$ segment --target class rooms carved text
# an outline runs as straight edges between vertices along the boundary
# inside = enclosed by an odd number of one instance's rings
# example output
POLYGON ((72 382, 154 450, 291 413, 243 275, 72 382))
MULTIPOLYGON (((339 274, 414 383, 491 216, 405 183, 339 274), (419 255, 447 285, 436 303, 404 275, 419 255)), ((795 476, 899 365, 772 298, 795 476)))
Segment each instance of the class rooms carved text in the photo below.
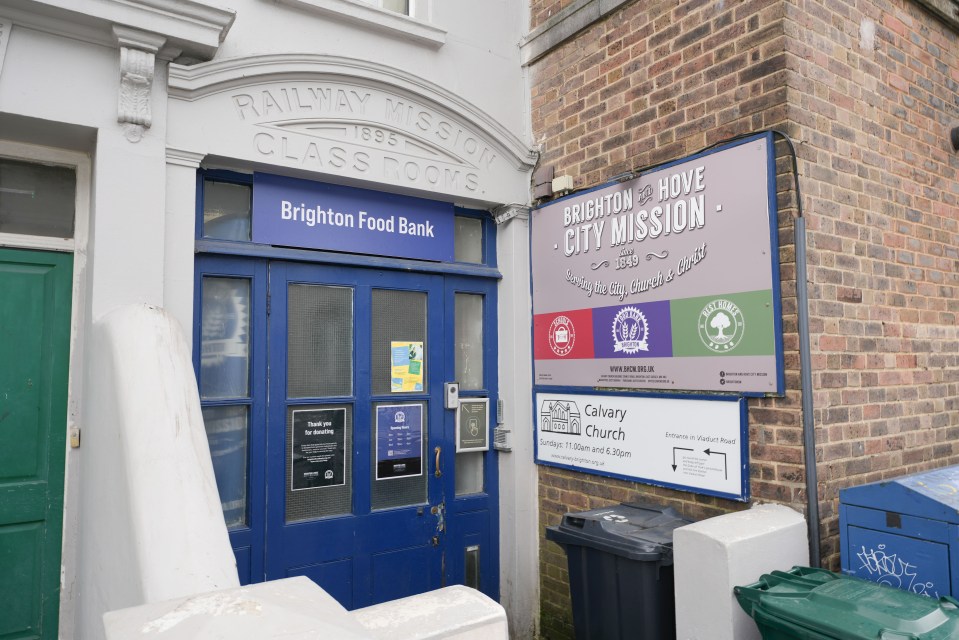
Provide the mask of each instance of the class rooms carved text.
POLYGON ((301 131, 316 130, 309 137, 290 132, 258 131, 254 136, 254 148, 259 155, 322 169, 352 171, 358 173, 378 173, 387 180, 475 192, 480 189, 480 176, 491 169, 499 155, 476 134, 434 110, 412 101, 364 89, 321 85, 304 85, 272 88, 233 94, 231 99, 239 120, 263 124, 287 126, 302 120, 301 131), (325 144, 312 138, 323 130, 327 141, 333 129, 339 143, 325 144), (330 120, 330 127, 323 126, 324 120, 330 120))

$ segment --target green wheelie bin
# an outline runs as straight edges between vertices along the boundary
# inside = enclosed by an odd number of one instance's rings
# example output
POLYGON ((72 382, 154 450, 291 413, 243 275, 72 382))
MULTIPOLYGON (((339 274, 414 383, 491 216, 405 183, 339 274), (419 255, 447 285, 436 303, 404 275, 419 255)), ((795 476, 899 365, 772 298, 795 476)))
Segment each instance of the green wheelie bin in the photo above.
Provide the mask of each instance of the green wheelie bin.
POLYGON ((762 575, 759 581, 751 585, 735 587, 734 592, 741 606, 755 620, 764 640, 938 640, 959 639, 959 602, 947 596, 937 600, 857 578, 810 567, 795 567, 788 572, 776 571, 762 575))

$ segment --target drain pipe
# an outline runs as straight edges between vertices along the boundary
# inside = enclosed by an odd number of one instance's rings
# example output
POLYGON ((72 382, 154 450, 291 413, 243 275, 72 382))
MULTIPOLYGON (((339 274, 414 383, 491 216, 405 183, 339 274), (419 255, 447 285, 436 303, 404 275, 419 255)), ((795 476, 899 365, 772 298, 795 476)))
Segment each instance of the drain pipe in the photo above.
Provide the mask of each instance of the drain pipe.
POLYGON ((801 378, 803 438, 807 501, 807 510, 809 553, 811 566, 820 567, 821 563, 818 491, 818 477, 816 459, 816 447, 813 410, 810 344, 809 333, 805 222, 805 218, 800 215, 794 219, 794 243, 796 259, 796 280, 801 378))
POLYGON ((805 472, 807 501, 807 522, 810 565, 814 567, 821 567, 820 532, 820 516, 818 498, 818 475, 816 461, 816 447, 813 408, 813 389, 811 373, 811 355, 809 333, 807 267, 806 254, 806 232, 799 181, 797 154, 792 140, 782 131, 773 131, 785 140, 791 151, 797 201, 797 216, 794 220, 794 246, 795 252, 797 309, 801 378, 801 399, 805 472))

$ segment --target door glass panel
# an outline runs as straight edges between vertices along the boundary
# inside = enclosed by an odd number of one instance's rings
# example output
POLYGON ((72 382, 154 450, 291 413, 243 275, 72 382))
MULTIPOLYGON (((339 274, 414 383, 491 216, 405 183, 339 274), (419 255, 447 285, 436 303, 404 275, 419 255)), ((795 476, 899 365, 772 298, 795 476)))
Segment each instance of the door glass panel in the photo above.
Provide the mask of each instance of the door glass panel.
POLYGON ((236 184, 206 180, 204 184, 203 221, 203 236, 207 238, 243 241, 251 241, 251 204, 252 190, 250 185, 236 184))
POLYGON ((478 264, 483 264, 483 224, 482 219, 456 216, 454 226, 454 261, 478 264))
POLYGON ((458 293, 455 296, 455 359, 456 379, 463 389, 476 390, 483 389, 483 295, 458 293))
POLYGON ((375 395, 387 395, 407 392, 422 393, 428 392, 426 364, 428 350, 426 342, 426 312, 427 296, 425 292, 404 291, 384 289, 374 289, 372 293, 371 364, 371 374, 372 390, 375 395))
POLYGON ((0 232, 63 238, 72 238, 74 233, 76 174, 73 168, 44 165, 0 158, 0 232))
POLYGON ((353 434, 353 419, 352 404, 310 405, 287 407, 286 480, 286 522, 293 522, 351 513, 352 500, 351 457, 353 434))
POLYGON ((249 393, 250 280, 241 278, 204 277, 202 281, 200 394, 205 399, 230 398, 246 398, 249 393))
POLYGON ((373 405, 372 445, 371 509, 380 509, 425 503, 427 499, 427 470, 429 466, 426 456, 426 445, 428 441, 427 402, 403 403, 381 402, 373 405))
POLYGON ((484 482, 485 452, 464 452, 456 454, 455 475, 455 492, 457 496, 484 492, 484 482))
POLYGON ((409 14, 409 0, 382 0, 382 5, 384 9, 404 14, 409 14))
POLYGON ((348 396, 352 394, 353 369, 353 292, 351 288, 306 284, 290 284, 288 294, 288 398, 315 398, 348 396))
POLYGON ((227 527, 243 526, 247 524, 247 490, 249 426, 247 406, 215 406, 202 408, 202 412, 224 517, 227 527))

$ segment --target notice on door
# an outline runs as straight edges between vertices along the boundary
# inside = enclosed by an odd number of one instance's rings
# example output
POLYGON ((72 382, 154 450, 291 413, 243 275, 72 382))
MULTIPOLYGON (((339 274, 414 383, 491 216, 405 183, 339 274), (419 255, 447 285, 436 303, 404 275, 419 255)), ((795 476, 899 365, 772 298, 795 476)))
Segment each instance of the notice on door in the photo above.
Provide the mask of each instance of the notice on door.
POLYGON ((345 481, 345 408, 335 409, 297 410, 292 412, 292 453, 291 466, 292 470, 291 487, 293 491, 343 485, 345 481))
POLYGON ((471 398, 460 400, 456 418, 456 452, 477 451, 485 451, 489 449, 489 398, 471 398))
POLYGON ((376 407, 376 480, 383 480, 422 475, 423 409, 423 404, 405 404, 401 405, 382 405, 376 407))
POLYGON ((423 371, 424 345, 422 341, 391 341, 391 392, 412 392, 423 391, 423 371))
POLYGON ((536 397, 537 416, 536 463, 544 464, 744 501, 748 499, 748 459, 745 399, 726 396, 698 397, 634 397, 539 393, 536 397))

